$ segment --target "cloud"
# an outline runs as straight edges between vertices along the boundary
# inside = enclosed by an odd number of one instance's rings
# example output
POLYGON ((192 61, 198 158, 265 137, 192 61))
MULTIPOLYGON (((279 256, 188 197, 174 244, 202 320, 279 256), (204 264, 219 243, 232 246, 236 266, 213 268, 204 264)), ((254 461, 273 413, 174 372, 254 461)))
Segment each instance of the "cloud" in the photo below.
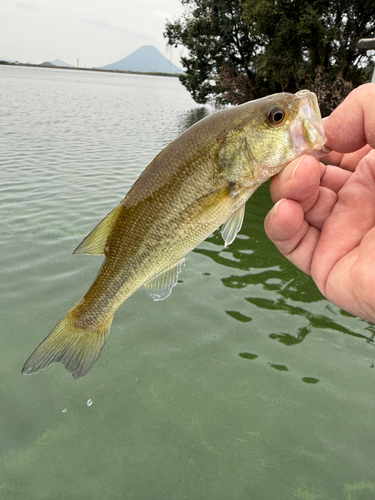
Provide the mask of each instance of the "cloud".
POLYGON ((114 26, 107 22, 102 20, 103 19, 91 18, 84 18, 86 17, 82 18, 79 20, 85 24, 95 27, 108 29, 112 29, 115 27, 114 26))
POLYGON ((38 7, 37 8, 35 4, 19 2, 16 4, 19 9, 23 10, 36 12, 39 10, 38 7))

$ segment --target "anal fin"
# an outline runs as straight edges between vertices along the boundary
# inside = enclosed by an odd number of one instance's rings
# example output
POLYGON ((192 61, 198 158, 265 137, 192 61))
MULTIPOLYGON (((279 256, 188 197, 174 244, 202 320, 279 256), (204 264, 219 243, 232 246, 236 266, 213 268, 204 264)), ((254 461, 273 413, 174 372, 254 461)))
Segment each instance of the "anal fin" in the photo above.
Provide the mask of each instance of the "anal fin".
POLYGON ((229 245, 233 242, 236 237, 242 226, 245 212, 245 202, 222 226, 222 230, 221 231, 225 246, 229 245))
POLYGON ((181 268, 184 263, 185 259, 184 258, 176 264, 170 267, 163 271, 153 278, 144 284, 146 290, 150 296, 152 300, 157 301, 163 300, 168 297, 171 293, 173 288, 177 284, 178 280, 178 275, 181 271, 181 268))

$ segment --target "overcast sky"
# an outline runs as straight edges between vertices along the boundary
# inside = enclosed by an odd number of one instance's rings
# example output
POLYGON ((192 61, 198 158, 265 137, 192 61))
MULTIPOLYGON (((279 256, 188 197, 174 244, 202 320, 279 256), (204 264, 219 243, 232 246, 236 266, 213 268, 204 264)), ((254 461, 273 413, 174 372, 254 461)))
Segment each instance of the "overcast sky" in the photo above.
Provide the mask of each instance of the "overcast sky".
POLYGON ((166 19, 171 21, 182 14, 184 8, 179 0, 8 0, 0 0, 0 58, 25 62, 39 63, 59 59, 76 66, 78 58, 80 67, 98 67, 115 62, 127 56, 142 45, 153 45, 175 64, 179 66, 179 50, 166 48, 166 41, 163 36, 166 19))

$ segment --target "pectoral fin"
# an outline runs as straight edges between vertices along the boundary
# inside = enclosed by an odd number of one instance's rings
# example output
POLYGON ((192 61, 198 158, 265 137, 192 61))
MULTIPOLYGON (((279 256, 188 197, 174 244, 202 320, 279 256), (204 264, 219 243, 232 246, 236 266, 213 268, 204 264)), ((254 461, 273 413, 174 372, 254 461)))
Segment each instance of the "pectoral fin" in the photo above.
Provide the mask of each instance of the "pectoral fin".
POLYGON ((176 286, 178 279, 178 275, 181 271, 181 268, 184 263, 185 259, 182 259, 181 261, 158 274, 157 276, 153 278, 144 285, 146 290, 150 296, 152 300, 157 301, 163 300, 169 296, 174 286, 176 286))
POLYGON ((227 222, 222 225, 222 229, 221 231, 225 246, 229 245, 233 242, 236 237, 242 226, 245 212, 245 202, 228 220, 227 222))
POLYGON ((104 255, 107 242, 117 220, 119 213, 124 207, 120 204, 107 215, 90 233, 73 252, 75 254, 104 255))

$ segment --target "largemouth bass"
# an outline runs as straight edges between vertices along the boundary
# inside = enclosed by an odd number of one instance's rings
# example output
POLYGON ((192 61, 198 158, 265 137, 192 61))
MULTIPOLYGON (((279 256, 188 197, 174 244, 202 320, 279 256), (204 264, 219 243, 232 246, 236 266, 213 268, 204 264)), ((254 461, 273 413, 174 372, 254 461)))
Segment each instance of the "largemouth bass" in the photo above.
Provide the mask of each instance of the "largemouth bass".
POLYGON ((21 372, 25 374, 36 373, 55 362, 61 362, 75 379, 84 376, 92 368, 104 345, 115 313, 119 306, 143 284, 153 300, 162 300, 168 297, 176 283, 186 255, 222 225, 222 234, 225 245, 229 245, 235 238, 242 224, 246 202, 259 185, 283 169, 290 161, 303 154, 313 154, 317 156, 324 154, 325 137, 316 96, 305 89, 295 94, 281 93, 219 111, 195 124, 158 154, 139 177, 121 203, 101 221, 74 251, 79 254, 103 254, 105 258, 97 277, 84 297, 69 311, 29 357, 21 372))

